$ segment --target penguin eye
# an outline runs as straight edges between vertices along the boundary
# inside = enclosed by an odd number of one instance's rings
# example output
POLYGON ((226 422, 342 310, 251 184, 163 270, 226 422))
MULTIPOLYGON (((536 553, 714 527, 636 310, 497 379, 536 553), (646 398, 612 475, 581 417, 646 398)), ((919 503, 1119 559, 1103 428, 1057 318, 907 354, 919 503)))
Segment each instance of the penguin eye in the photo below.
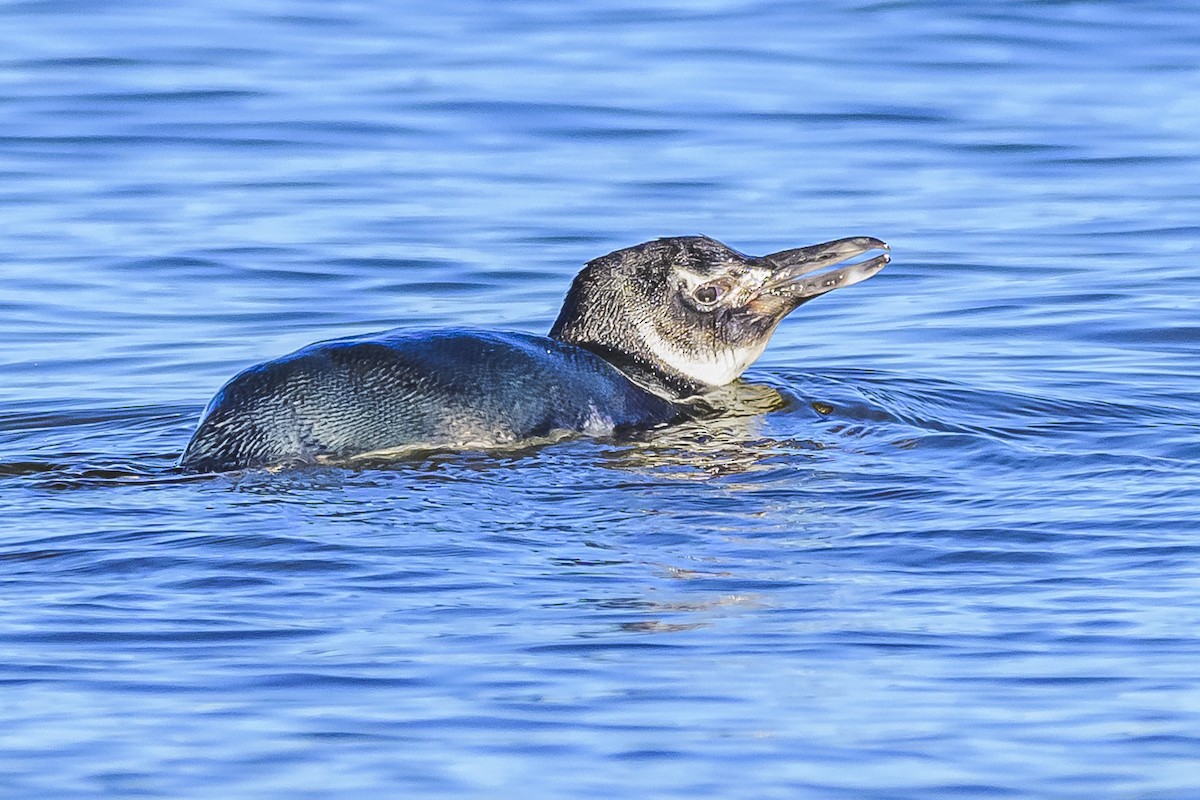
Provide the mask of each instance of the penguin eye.
POLYGON ((701 305, 708 306, 714 304, 723 296, 726 291, 726 286, 719 282, 711 282, 698 286, 693 292, 693 298, 701 305))

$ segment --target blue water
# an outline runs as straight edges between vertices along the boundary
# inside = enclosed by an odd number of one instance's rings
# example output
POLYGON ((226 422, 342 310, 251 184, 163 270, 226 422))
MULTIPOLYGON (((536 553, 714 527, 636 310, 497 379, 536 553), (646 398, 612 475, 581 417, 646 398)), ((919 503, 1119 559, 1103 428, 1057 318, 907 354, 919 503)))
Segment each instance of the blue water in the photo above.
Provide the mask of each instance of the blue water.
POLYGON ((0 796, 16 798, 247 797, 1195 798, 1200 795, 1200 13, 1193 2, 765 2, 601 3, 199 0, 187 3, 33 1, 0 3, 0 796), (583 261, 653 237, 697 232, 755 254, 856 234, 889 240, 895 261, 873 280, 812 302, 787 320, 747 379, 782 392, 787 409, 674 429, 631 442, 576 440, 507 454, 445 454, 389 466, 181 478, 170 471, 208 397, 235 371, 316 340, 399 326, 479 325, 544 332, 583 261))

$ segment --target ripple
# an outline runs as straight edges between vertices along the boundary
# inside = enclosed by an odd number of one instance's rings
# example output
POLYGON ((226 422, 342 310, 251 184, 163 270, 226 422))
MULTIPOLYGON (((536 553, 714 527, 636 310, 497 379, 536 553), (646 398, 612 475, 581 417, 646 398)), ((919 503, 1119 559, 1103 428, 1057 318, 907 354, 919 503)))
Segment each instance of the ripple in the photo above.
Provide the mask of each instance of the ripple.
POLYGON ((1200 479, 1196 304, 1196 12, 1186 3, 860 3, 462 4, 404 10, 373 2, 249 7, 219 2, 133 6, 43 0, 6 5, 0 161, 4 290, 0 299, 0 533, 6 733, 0 763, 10 794, 34 800, 67 796, 394 796, 845 796, 1182 797, 1194 795, 1200 568, 1194 495, 1200 479), (749 381, 758 397, 734 414, 619 440, 576 439, 499 453, 424 453, 410 461, 181 477, 172 467, 207 397, 236 370, 317 339, 397 326, 481 325, 544 330, 580 263, 658 235, 706 233, 755 253, 861 232, 887 237, 896 258, 875 281, 806 305, 783 325, 749 381))

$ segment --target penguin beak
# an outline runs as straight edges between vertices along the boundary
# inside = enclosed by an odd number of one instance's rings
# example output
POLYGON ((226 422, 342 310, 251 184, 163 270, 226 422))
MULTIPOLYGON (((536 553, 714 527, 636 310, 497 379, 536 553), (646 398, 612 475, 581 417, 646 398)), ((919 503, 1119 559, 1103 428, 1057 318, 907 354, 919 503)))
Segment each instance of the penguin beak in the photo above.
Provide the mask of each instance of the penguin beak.
POLYGON ((890 250, 889 246, 883 241, 870 237, 851 237, 801 248, 787 250, 765 256, 759 260, 773 272, 755 294, 757 298, 767 295, 800 303, 833 290, 864 281, 879 272, 891 259, 888 252, 835 269, 826 269, 873 250, 890 250))

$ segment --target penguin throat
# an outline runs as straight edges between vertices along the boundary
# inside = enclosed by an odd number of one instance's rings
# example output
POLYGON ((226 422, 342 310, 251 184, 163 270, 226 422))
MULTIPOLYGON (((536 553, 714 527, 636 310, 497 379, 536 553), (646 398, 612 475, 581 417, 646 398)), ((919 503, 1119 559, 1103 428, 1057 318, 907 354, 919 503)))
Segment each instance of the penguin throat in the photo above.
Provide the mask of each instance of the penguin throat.
POLYGON ((741 375, 762 353, 766 345, 766 340, 749 346, 706 350, 691 350, 683 348, 661 336, 651 320, 638 320, 635 326, 638 336, 654 359, 664 367, 663 371, 677 373, 696 383, 713 387, 726 385, 741 375))

